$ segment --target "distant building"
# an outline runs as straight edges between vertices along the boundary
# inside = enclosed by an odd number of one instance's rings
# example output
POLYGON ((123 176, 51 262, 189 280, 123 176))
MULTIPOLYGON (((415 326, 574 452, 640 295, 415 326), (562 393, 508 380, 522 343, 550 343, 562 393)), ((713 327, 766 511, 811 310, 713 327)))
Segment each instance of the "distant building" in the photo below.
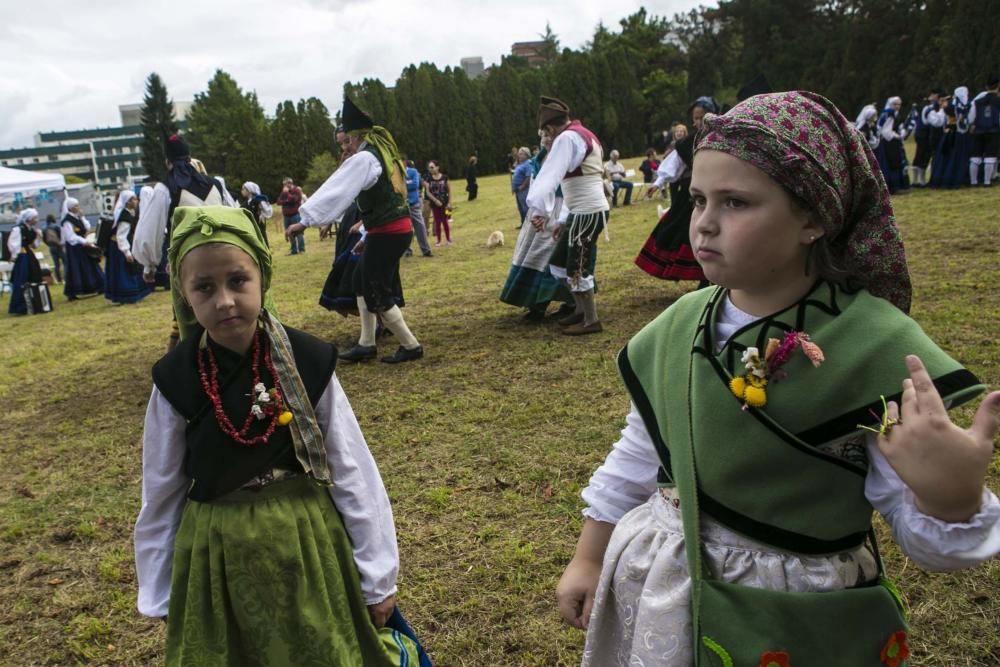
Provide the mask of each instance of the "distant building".
MULTIPOLYGON (((141 159, 142 129, 139 116, 142 104, 119 106, 122 127, 99 128, 39 133, 34 136, 34 147, 0 150, 0 165, 13 168, 40 171, 53 171, 94 183, 102 189, 116 188, 128 182, 141 182, 147 178, 141 159)), ((180 102, 173 105, 179 129, 186 129, 187 123, 184 119, 192 103, 180 102)))
POLYGON ((540 65, 545 63, 546 59, 543 55, 547 44, 543 39, 538 41, 518 42, 513 44, 511 48, 511 55, 513 56, 525 58, 530 65, 540 65))
MULTIPOLYGON (((119 110, 122 126, 141 125, 141 112, 143 104, 135 104, 119 105, 119 110)), ((179 121, 185 120, 193 102, 174 102, 173 108, 175 119, 179 121)))
POLYGON ((484 71, 484 66, 482 57, 476 56, 478 57, 465 57, 460 60, 460 64, 469 79, 475 79, 482 75, 484 71))

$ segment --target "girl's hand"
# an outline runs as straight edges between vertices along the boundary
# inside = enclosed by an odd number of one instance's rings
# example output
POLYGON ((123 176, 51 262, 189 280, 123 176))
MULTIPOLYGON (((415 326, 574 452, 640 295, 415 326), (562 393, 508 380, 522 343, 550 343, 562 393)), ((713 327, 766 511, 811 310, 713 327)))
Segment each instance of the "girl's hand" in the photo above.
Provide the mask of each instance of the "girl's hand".
POLYGON ((368 611, 372 621, 376 628, 382 628, 385 624, 387 620, 392 613, 396 606, 396 596, 392 595, 381 602, 373 605, 368 605, 368 611))
POLYGON ((559 610, 562 617, 568 624, 579 629, 586 630, 588 626, 601 570, 601 563, 586 558, 574 557, 565 570, 556 589, 556 594, 559 610))
POLYGON ((918 509, 925 514, 949 522, 966 522, 980 509, 985 476, 993 454, 993 441, 1000 429, 1000 392, 993 392, 983 399, 968 430, 962 429, 950 420, 943 402, 920 359, 915 355, 905 357, 910 378, 903 380, 902 407, 891 401, 887 407, 888 419, 898 421, 887 433, 879 436, 878 446, 890 464, 915 495, 918 509))

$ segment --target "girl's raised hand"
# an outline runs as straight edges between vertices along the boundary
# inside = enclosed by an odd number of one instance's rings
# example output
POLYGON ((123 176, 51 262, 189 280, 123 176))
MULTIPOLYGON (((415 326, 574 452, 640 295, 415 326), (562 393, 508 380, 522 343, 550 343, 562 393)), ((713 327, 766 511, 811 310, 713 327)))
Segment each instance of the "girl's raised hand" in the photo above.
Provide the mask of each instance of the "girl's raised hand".
POLYGON ((962 429, 950 420, 945 406, 920 358, 911 354, 905 358, 910 377, 904 380, 901 407, 894 402, 888 404, 887 415, 892 427, 878 437, 878 446, 892 467, 915 495, 918 509, 925 514, 950 522, 966 522, 980 509, 985 476, 993 453, 993 441, 1000 429, 1000 392, 992 392, 983 399, 969 429, 962 429))

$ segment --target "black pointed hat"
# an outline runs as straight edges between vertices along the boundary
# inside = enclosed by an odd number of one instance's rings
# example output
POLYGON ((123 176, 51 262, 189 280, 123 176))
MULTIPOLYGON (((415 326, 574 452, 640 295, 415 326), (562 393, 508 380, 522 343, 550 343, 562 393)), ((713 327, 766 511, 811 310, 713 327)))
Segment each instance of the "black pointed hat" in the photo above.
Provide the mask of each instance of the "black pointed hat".
POLYGON ((345 95, 341 115, 341 121, 344 132, 367 129, 373 127, 374 123, 371 117, 359 108, 349 97, 345 95))
POLYGON ((759 74, 737 92, 737 102, 741 102, 752 96, 774 92, 764 74, 759 74))

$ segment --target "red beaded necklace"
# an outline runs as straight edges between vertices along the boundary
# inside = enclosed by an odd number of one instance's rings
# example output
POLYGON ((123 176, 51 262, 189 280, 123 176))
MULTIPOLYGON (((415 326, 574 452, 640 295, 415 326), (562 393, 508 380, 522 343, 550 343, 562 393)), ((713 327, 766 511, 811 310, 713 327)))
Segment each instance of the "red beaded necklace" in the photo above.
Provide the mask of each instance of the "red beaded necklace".
MULTIPOLYGON (((255 420, 252 406, 241 429, 237 430, 223 409, 218 382, 218 366, 213 352, 210 346, 206 345, 198 351, 197 359, 199 375, 203 389, 213 404, 216 420, 223 433, 239 444, 248 447, 266 443, 278 425, 280 415, 283 411, 283 404, 278 376, 271 359, 270 345, 266 346, 264 353, 264 362, 275 384, 275 388, 271 396, 271 402, 264 410, 270 417, 270 421, 264 433, 249 439, 245 437, 255 420)), ((260 384, 260 371, 259 367, 261 334, 259 330, 254 335, 252 346, 252 372, 253 376, 251 390, 260 384)), ((257 395, 251 391, 250 397, 257 395)))

